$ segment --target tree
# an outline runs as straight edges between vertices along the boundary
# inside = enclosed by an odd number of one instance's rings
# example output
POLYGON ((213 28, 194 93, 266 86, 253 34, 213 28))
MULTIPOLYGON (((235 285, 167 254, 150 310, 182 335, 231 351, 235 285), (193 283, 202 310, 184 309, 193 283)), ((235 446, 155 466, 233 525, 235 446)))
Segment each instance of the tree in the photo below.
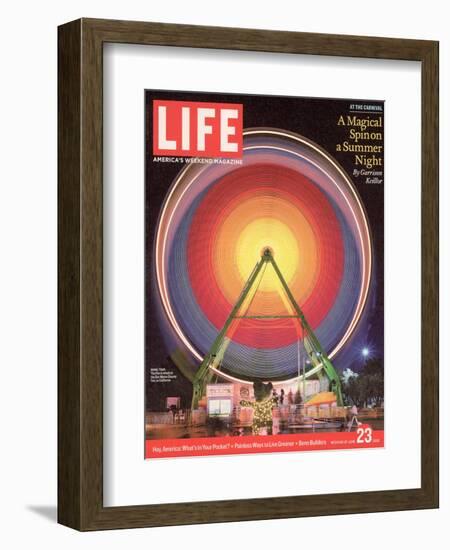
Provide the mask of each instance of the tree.
POLYGON ((358 375, 358 373, 357 373, 352 370, 353 369, 347 368, 343 371, 342 376, 342 381, 344 384, 348 383, 349 379, 353 377, 357 377, 358 375))
POLYGON ((384 399, 384 368, 381 360, 377 358, 366 360, 363 368, 359 374, 354 372, 350 369, 346 369, 341 378, 345 401, 358 407, 358 408, 370 406, 381 406, 384 399))
POLYGON ((384 370, 382 362, 380 359, 370 359, 366 361, 361 374, 367 379, 367 387, 368 385, 366 400, 371 405, 380 406, 384 399, 384 370))

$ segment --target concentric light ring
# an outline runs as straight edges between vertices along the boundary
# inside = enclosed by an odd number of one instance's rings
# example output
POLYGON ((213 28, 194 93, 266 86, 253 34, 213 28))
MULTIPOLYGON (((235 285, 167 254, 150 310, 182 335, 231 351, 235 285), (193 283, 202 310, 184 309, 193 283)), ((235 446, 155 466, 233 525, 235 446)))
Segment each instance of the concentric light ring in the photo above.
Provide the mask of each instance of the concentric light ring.
MULTIPOLYGON (((331 359, 341 350, 355 330, 365 305, 369 289, 372 266, 372 247, 369 227, 362 202, 351 181, 335 160, 318 146, 302 136, 279 130, 263 128, 244 130, 244 167, 259 163, 259 156, 279 161, 286 171, 294 168, 298 170, 301 162, 301 168, 309 179, 321 180, 329 199, 339 211, 340 223, 344 223, 350 227, 358 250, 360 270, 357 293, 353 288, 354 300, 352 314, 332 348, 326 349, 331 359)), ((240 169, 226 165, 202 165, 190 164, 183 169, 175 179, 167 195, 160 214, 155 242, 155 264, 156 284, 162 307, 177 340, 196 360, 201 361, 207 350, 198 348, 191 335, 187 335, 174 305, 168 277, 170 263, 169 258, 180 222, 196 200, 194 211, 199 208, 209 192, 233 170, 240 169)), ((244 380, 249 377, 241 372, 236 377, 234 372, 224 372, 225 376, 234 380, 244 380)), ((276 380, 277 375, 286 380, 286 372, 280 373, 271 378, 276 380)), ((282 350, 277 348, 278 357, 283 357, 282 350)), ((343 280, 341 288, 349 285, 343 280)))

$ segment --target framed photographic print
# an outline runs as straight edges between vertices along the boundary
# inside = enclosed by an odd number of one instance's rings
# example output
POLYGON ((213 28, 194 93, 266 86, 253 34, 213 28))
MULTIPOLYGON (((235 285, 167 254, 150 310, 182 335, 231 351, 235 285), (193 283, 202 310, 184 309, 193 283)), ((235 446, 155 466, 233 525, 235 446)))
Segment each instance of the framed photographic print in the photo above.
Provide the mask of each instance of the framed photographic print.
POLYGON ((59 27, 59 253, 58 518, 61 523, 80 530, 157 526, 427 508, 438 507, 438 43, 426 41, 83 19, 59 27))

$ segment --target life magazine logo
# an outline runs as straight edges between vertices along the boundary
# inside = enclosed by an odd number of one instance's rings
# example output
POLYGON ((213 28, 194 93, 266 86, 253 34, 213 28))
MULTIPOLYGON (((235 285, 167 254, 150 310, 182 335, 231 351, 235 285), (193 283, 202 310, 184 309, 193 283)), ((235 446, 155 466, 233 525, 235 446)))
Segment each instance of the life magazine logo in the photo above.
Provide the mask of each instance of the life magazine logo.
POLYGON ((159 100, 153 100, 153 155, 157 156, 188 157, 227 158, 242 159, 243 104, 159 100))

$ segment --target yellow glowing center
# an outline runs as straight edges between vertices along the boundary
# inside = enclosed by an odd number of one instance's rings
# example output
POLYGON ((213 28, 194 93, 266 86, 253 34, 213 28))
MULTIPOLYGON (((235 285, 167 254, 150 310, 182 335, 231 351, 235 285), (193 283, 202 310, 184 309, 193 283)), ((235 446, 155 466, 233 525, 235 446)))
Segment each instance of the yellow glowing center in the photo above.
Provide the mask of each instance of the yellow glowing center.
MULTIPOLYGON (((246 226, 239 237, 236 244, 236 262, 239 273, 243 281, 247 279, 253 268, 261 250, 268 248, 272 249, 279 268, 288 284, 294 276, 299 266, 299 254, 298 243, 289 227, 279 220, 272 218, 259 218, 246 226)), ((279 279, 272 267, 269 265, 259 287, 259 291, 270 292, 278 290, 279 286, 279 279)))
MULTIPOLYGON (((213 247, 215 256, 213 263, 217 283, 230 304, 235 303, 257 262, 261 261, 261 253, 266 248, 270 248, 281 272, 291 291, 300 304, 307 299, 314 287, 319 270, 319 257, 316 238, 312 227, 301 211, 289 201, 278 198, 275 202, 272 197, 259 196, 244 201, 236 207, 224 221, 218 231, 213 247)), ((272 266, 269 261, 260 282, 252 307, 256 313, 266 313, 286 312, 286 305, 280 299, 280 283, 272 266)))

